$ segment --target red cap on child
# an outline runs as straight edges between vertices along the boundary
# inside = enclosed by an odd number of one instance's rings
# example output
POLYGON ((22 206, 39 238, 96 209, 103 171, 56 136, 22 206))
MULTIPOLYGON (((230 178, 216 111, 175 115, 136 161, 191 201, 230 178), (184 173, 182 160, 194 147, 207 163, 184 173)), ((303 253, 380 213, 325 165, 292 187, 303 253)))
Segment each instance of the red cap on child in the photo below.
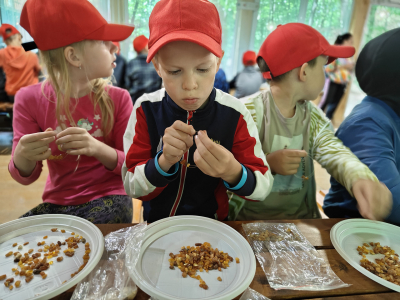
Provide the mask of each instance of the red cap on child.
POLYGON ((315 29, 307 25, 300 23, 289 23, 285 25, 280 25, 272 32, 269 35, 263 43, 259 51, 258 55, 264 59, 270 70, 270 72, 263 73, 264 78, 271 79, 303 65, 305 63, 312 60, 320 55, 324 55, 328 56, 328 64, 332 62, 337 58, 347 58, 353 56, 356 48, 348 46, 338 46, 330 45, 328 41, 315 29))
POLYGON ((49 50, 62 47, 85 40, 116 41, 120 41, 124 40, 130 36, 134 28, 130 26, 115 24, 109 24, 89 1, 83 0, 27 0, 22 11, 20 21, 21 26, 32 36, 37 46, 40 50, 49 50))
POLYGON ((5 24, 5 23, 1 25, 0 29, 0 33, 2 36, 4 41, 13 35, 20 33, 15 27, 9 24, 5 24))
POLYGON ((149 45, 149 50, 147 62, 150 62, 159 49, 169 42, 178 41, 186 41, 195 43, 205 48, 218 57, 222 57, 222 50, 221 46, 222 40, 221 36, 222 32, 221 25, 218 12, 215 5, 206 0, 160 0, 155 6, 150 16, 149 23, 150 32, 149 45))
POLYGON ((149 40, 143 35, 139 35, 141 36, 136 37, 133 42, 133 46, 135 51, 137 52, 141 52, 146 46, 147 45, 149 40))
POLYGON ((247 51, 243 54, 243 58, 242 60, 244 65, 247 66, 252 66, 256 64, 256 59, 257 57, 255 52, 253 51, 247 51))

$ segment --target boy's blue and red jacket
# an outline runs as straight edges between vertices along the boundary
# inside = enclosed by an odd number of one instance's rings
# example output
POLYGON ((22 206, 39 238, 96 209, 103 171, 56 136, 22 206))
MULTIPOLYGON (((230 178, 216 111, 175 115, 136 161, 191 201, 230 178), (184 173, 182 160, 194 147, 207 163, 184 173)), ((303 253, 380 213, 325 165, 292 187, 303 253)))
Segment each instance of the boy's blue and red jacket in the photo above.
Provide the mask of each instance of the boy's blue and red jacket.
MULTIPOLYGON (((261 147, 256 126, 250 114, 242 103, 235 98, 219 90, 213 89, 205 107, 200 110, 188 112, 179 107, 166 93, 164 88, 154 93, 142 95, 136 102, 124 136, 124 150, 126 154, 126 160, 121 172, 125 189, 128 195, 146 201, 150 201, 150 205, 146 205, 145 214, 149 222, 176 215, 198 215, 223 220, 227 217, 229 208, 228 202, 227 189, 222 180, 206 175, 198 168, 189 168, 184 164, 178 164, 170 169, 178 168, 177 172, 170 176, 164 176, 157 170, 155 158, 157 154, 162 148, 162 138, 166 128, 170 127, 176 120, 191 124, 196 131, 205 130, 210 138, 230 151, 241 164, 246 168, 247 174, 243 185, 238 190, 231 190, 237 187, 228 188, 234 193, 250 201, 263 201, 269 193, 273 183, 273 179, 261 147)), ((193 158, 196 147, 195 143, 183 157, 191 166, 195 165, 193 158)))

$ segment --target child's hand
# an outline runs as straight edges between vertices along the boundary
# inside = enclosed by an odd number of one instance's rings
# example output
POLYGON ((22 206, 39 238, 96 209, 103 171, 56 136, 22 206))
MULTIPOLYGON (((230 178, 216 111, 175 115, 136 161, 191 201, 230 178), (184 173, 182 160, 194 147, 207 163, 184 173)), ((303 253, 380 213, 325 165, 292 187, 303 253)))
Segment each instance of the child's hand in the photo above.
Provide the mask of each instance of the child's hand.
POLYGON ((235 186, 240 180, 242 169, 241 165, 235 158, 232 153, 222 146, 212 142, 205 131, 199 131, 197 136, 195 138, 197 149, 194 154, 194 161, 196 165, 203 173, 216 178, 221 178, 232 186, 235 186))
POLYGON ((278 150, 271 153, 266 156, 267 161, 271 169, 271 172, 282 175, 293 175, 297 173, 301 162, 301 158, 307 156, 307 152, 303 150, 281 149, 283 150, 278 150))
POLYGON ((375 182, 371 180, 359 179, 353 184, 352 191, 358 203, 359 213, 365 218, 373 220, 383 220, 390 214, 392 207, 392 195, 390 191, 385 184, 375 182))
POLYGON ((22 157, 23 159, 35 162, 40 161, 47 159, 51 155, 51 151, 48 145, 55 140, 56 133, 49 127, 45 132, 35 133, 22 136, 18 143, 16 147, 14 156, 22 157))
POLYGON ((173 125, 165 129, 165 132, 163 138, 163 152, 159 159, 158 163, 162 170, 166 172, 175 164, 180 161, 184 153, 186 153, 193 144, 193 136, 196 132, 193 127, 193 126, 186 124, 181 121, 175 121, 173 125))
POLYGON ((13 159, 15 167, 17 168, 21 176, 27 177, 31 175, 36 166, 36 162, 44 160, 51 156, 51 150, 48 145, 55 140, 56 133, 49 127, 45 132, 36 133, 32 134, 28 134, 21 137, 15 149, 13 159))
POLYGON ((57 139, 56 144, 59 145, 62 150, 69 154, 73 155, 77 155, 96 156, 100 147, 102 143, 89 134, 87 130, 83 128, 75 127, 70 127, 57 134, 57 139))

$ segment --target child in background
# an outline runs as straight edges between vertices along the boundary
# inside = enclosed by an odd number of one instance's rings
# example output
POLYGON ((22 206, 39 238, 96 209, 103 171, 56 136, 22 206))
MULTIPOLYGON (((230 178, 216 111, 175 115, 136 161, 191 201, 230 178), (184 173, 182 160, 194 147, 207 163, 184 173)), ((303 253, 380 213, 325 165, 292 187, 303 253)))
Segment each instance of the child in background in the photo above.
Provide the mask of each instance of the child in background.
POLYGON ((0 50, 0 68, 3 68, 6 75, 6 81, 5 90, 9 98, 9 103, 14 103, 14 98, 17 91, 23 87, 38 83, 38 77, 40 69, 39 62, 36 54, 30 52, 26 52, 21 45, 22 43, 22 36, 16 28, 9 24, 2 24, 0 28, 0 32, 7 47, 0 50))
POLYGON ((246 199, 258 201, 267 197, 272 183, 272 177, 261 148, 256 127, 246 107, 235 98, 213 87, 215 77, 223 55, 221 47, 221 26, 217 10, 213 3, 202 0, 162 0, 157 3, 152 12, 149 23, 150 31, 148 62, 152 61, 158 73, 163 80, 165 88, 154 93, 142 95, 135 104, 124 138, 124 147, 126 154, 126 161, 123 170, 124 185, 128 194, 144 201, 144 218, 151 222, 170 216, 181 215, 197 215, 222 220, 226 219, 228 212, 228 204, 227 189, 246 199))
POLYGON ((243 55, 242 61, 245 68, 235 76, 233 80, 229 83, 231 88, 236 89, 234 96, 237 98, 242 98, 253 94, 259 91, 261 86, 264 81, 263 77, 260 71, 255 67, 256 63, 257 56, 254 51, 246 51, 243 55))
POLYGON ((313 159, 317 161, 339 182, 344 185, 349 193, 356 198, 361 215, 371 219, 382 219, 390 213, 392 200, 390 192, 358 158, 335 137, 329 121, 320 109, 307 100, 316 98, 323 87, 325 79, 324 66, 339 57, 351 57, 355 51, 354 47, 331 46, 321 34, 310 26, 298 23, 291 23, 280 26, 268 36, 262 45, 258 55, 258 64, 265 78, 269 81, 270 89, 243 99, 257 124, 263 149, 274 176, 274 183, 270 195, 262 202, 245 202, 234 195, 230 203, 232 220, 238 215, 238 220, 319 218, 320 214, 316 201, 316 186, 314 178, 313 159))
POLYGON ((43 203, 23 215, 23 217, 44 214, 67 214, 79 216, 95 223, 126 223, 132 221, 132 199, 126 195, 121 180, 121 167, 125 158, 122 139, 132 108, 132 103, 127 91, 111 86, 109 79, 115 66, 115 53, 118 49, 111 41, 126 39, 133 32, 133 27, 121 25, 108 24, 89 1, 73 0, 28 0, 23 7, 20 24, 29 32, 40 51, 41 58, 49 74, 45 82, 21 89, 16 95, 14 111, 14 135, 12 155, 9 168, 12 177, 21 184, 27 185, 37 180, 42 170, 42 161, 47 159, 49 174, 43 195, 43 203), (63 18, 66 11, 74 11, 68 18, 63 18))
POLYGON ((141 96, 146 93, 151 93, 161 89, 162 81, 151 63, 146 62, 148 53, 148 39, 144 35, 140 35, 134 39, 133 44, 134 50, 137 52, 137 56, 128 63, 126 72, 125 83, 128 90, 131 96, 133 103, 141 96))

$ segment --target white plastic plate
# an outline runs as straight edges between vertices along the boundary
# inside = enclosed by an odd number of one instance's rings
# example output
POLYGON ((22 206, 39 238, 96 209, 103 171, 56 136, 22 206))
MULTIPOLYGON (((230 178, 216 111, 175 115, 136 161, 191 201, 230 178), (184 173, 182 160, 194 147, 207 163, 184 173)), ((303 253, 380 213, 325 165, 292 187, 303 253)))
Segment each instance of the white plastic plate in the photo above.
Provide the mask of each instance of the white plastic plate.
MULTIPOLYGON (((357 247, 363 245, 363 243, 378 242, 383 246, 388 246, 395 250, 397 254, 400 254, 400 227, 382 222, 362 219, 348 219, 340 222, 334 225, 330 233, 330 237, 333 245, 340 255, 353 267, 366 276, 380 284, 395 291, 400 292, 400 286, 396 285, 377 276, 365 269, 359 264, 362 257, 358 254, 357 247)), ((375 263, 375 259, 385 257, 382 255, 365 255, 370 261, 375 263)))
POLYGON ((0 300, 22 299, 26 300, 35 299, 48 299, 56 296, 69 289, 78 283, 87 275, 91 272, 101 258, 104 248, 104 238, 100 230, 92 223, 84 219, 74 216, 57 214, 59 215, 43 215, 24 218, 19 219, 0 225, 0 275, 6 274, 8 278, 14 277, 14 288, 11 292, 4 284, 4 280, 0 282, 0 300), (34 253, 43 246, 37 246, 38 242, 45 241, 48 245, 52 243, 63 242, 70 236, 72 232, 81 236, 89 242, 91 251, 89 261, 83 270, 71 279, 71 274, 77 271, 83 263, 83 257, 85 250, 84 244, 79 243, 79 248, 75 250, 75 254, 72 258, 64 255, 63 250, 67 249, 67 246, 62 246, 60 253, 63 257, 63 262, 57 262, 56 258, 48 259, 54 262, 46 272, 48 277, 43 280, 40 275, 34 275, 34 279, 27 284, 24 277, 13 275, 12 268, 17 268, 17 263, 14 263, 14 256, 4 257, 9 251, 25 253, 30 249, 34 249, 34 253), (18 246, 12 247, 13 244, 23 245, 26 241, 30 243, 21 250, 17 250, 18 246), (15 283, 18 279, 22 282, 20 288, 15 288, 15 283), (51 228, 58 228, 58 232, 52 232, 51 228), (65 233, 61 233, 61 229, 67 230, 65 233), (47 239, 42 238, 47 235, 47 239))
POLYGON ((231 300, 244 291, 250 284, 254 277, 256 269, 256 263, 254 254, 246 239, 237 231, 221 222, 207 218, 195 216, 179 216, 162 219, 152 224, 147 227, 138 262, 135 269, 131 273, 131 277, 140 288, 154 299, 161 300, 201 299, 206 300, 231 300), (234 260, 227 269, 209 271, 209 273, 203 272, 197 272, 208 285, 208 291, 199 287, 200 282, 192 277, 183 278, 179 269, 169 270, 169 253, 177 254, 182 246, 193 246, 197 243, 203 243, 208 241, 212 247, 229 254, 234 260), (240 260, 239 265, 234 261, 237 256, 240 260), (222 282, 218 281, 216 277, 222 277, 222 282))

